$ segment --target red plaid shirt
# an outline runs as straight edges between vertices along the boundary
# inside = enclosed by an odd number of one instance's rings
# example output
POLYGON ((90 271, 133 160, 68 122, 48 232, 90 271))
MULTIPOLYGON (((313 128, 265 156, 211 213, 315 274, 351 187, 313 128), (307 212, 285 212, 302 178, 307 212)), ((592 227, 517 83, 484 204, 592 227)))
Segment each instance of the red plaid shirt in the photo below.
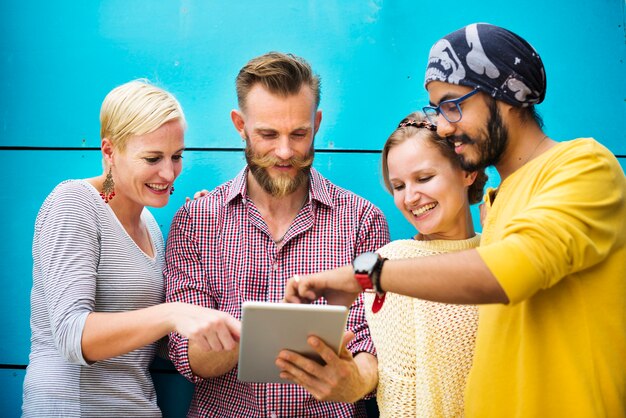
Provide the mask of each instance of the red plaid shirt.
MULTIPOLYGON (((282 247, 275 244, 260 213, 245 192, 248 169, 244 168, 237 177, 213 190, 208 196, 185 204, 176 214, 172 222, 167 244, 165 273, 167 302, 180 301, 221 310, 241 320, 241 306, 244 301, 282 301, 286 280, 295 274, 307 274, 348 264, 360 253, 378 249, 389 241, 388 227, 382 212, 368 201, 334 185, 311 168, 309 199, 291 224, 284 238, 282 247)), ((300 386, 289 384, 260 384, 237 381, 237 368, 217 378, 203 379, 191 373, 188 356, 188 340, 175 333, 170 336, 170 357, 179 372, 197 385, 188 416, 217 417, 334 417, 366 416, 363 403, 350 404, 319 402, 300 386)), ((350 310, 347 327, 357 335, 347 348, 353 353, 364 352, 376 354, 364 314, 363 300, 360 296, 350 310)))

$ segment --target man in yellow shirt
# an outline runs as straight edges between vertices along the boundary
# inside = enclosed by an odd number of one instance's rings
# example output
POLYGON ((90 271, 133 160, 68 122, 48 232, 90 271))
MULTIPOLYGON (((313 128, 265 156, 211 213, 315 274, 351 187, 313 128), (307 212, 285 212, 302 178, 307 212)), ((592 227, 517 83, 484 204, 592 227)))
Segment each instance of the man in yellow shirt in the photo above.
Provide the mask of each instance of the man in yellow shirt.
POLYGON ((466 171, 493 165, 501 176, 501 186, 486 193, 483 237, 479 249, 414 259, 387 261, 367 255, 357 257, 352 266, 291 279, 286 290, 286 300, 303 303, 324 295, 330 303, 350 303, 362 289, 374 288, 382 299, 385 291, 441 302, 481 305, 475 355, 466 390, 466 416, 476 417, 626 417, 626 178, 614 155, 590 137, 557 143, 542 131, 543 123, 533 107, 545 97, 546 85, 545 70, 539 54, 521 37, 500 27, 482 23, 469 25, 442 38, 431 49, 425 82, 431 105, 423 108, 441 135, 454 147, 466 171))

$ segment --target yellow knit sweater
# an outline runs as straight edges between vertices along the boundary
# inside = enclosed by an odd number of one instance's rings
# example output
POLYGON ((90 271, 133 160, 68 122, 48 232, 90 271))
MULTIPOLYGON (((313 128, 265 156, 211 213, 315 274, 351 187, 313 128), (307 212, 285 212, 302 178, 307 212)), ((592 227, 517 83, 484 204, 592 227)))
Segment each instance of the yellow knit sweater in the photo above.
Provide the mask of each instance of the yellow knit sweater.
MULTIPOLYGON (((375 296, 370 293, 365 294, 366 314, 378 355, 379 380, 377 394, 377 400, 381 417, 463 417, 463 396, 466 379, 472 363, 478 317, 476 306, 443 304, 408 297, 388 292, 382 309, 376 315, 370 310, 375 296)), ((426 241, 400 240, 389 243, 378 251, 383 257, 390 259, 411 258, 464 250, 477 247, 481 237, 477 235, 471 239, 457 241, 447 240, 426 241)))

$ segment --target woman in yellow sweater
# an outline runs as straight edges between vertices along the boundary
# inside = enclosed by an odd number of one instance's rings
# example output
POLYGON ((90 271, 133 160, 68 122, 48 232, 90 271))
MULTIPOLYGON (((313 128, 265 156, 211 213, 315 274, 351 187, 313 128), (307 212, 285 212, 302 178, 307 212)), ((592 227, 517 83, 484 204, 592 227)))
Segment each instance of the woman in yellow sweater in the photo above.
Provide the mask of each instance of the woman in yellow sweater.
MULTIPOLYGON (((463 394, 467 375, 471 366, 477 325, 477 307, 469 305, 452 305, 422 300, 387 292, 385 302, 376 314, 371 310, 375 294, 365 293, 367 318, 378 354, 379 381, 377 399, 381 417, 455 417, 463 415, 463 394)), ((381 248, 377 253, 388 259, 412 258, 474 248, 478 246, 480 237, 474 230, 469 206, 480 201, 486 179, 484 172, 467 172, 461 168, 454 151, 436 134, 434 126, 428 123, 422 114, 414 113, 404 118, 386 142, 382 154, 382 171, 385 184, 392 195, 396 206, 418 232, 413 238, 394 241, 381 248)))

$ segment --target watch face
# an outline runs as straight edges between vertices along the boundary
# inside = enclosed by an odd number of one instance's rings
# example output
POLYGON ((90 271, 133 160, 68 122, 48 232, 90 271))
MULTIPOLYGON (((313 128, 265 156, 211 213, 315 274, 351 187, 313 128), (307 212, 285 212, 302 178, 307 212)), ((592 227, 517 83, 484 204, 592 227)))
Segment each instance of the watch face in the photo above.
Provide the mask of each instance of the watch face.
POLYGON ((377 253, 371 252, 366 252, 368 253, 363 253, 356 257, 353 262, 353 265, 355 273, 364 273, 370 275, 378 261, 379 257, 377 253))

